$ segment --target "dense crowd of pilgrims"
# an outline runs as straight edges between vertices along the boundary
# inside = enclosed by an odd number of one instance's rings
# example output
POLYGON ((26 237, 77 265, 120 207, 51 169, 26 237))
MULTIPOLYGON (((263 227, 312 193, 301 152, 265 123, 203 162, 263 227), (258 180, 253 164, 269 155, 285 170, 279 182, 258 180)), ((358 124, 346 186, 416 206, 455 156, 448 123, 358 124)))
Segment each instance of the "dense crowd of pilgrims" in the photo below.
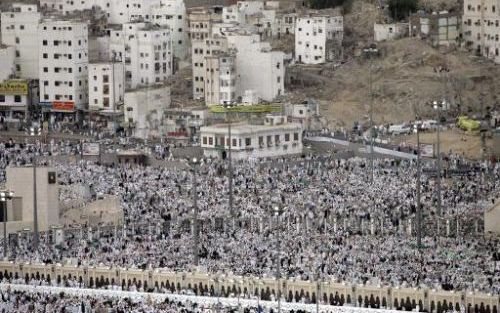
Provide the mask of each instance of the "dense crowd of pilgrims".
MULTIPOLYGON (((5 181, 5 166, 29 164, 35 155, 45 154, 45 161, 56 167, 60 185, 90 185, 94 195, 115 195, 119 197, 125 216, 124 225, 117 226, 71 225, 65 232, 65 240, 58 244, 53 243, 48 232, 42 234, 39 248, 34 250, 31 236, 19 236, 6 256, 11 260, 22 261, 34 260, 49 263, 72 261, 80 265, 126 266, 132 268, 168 268, 174 270, 194 269, 192 248, 195 243, 192 225, 194 208, 193 195, 193 174, 196 170, 200 233, 199 270, 217 273, 222 272, 240 275, 274 276, 279 261, 282 276, 309 279, 320 277, 340 282, 413 287, 423 286, 448 290, 477 290, 500 294, 500 238, 496 236, 482 236, 483 212, 500 197, 500 165, 486 162, 471 162, 456 156, 447 156, 444 160, 445 168, 441 191, 442 214, 437 216, 437 181, 431 176, 433 163, 424 161, 421 182, 421 203, 423 214, 423 252, 416 244, 416 192, 417 172, 414 160, 376 159, 374 181, 370 181, 369 159, 358 157, 345 159, 328 156, 301 156, 285 159, 233 162, 233 209, 229 207, 228 161, 205 158, 197 165, 184 162, 185 166, 167 167, 132 165, 105 165, 77 158, 74 162, 51 161, 50 155, 79 154, 79 144, 54 143, 50 153, 42 153, 41 146, 6 141, 0 145, 0 180, 5 181), (279 207, 280 214, 276 216, 275 207, 279 207), (281 244, 279 254, 277 248, 278 239, 281 244)), ((61 202, 70 200, 73 194, 61 192, 61 202)), ((170 312, 167 304, 164 312, 170 312)))

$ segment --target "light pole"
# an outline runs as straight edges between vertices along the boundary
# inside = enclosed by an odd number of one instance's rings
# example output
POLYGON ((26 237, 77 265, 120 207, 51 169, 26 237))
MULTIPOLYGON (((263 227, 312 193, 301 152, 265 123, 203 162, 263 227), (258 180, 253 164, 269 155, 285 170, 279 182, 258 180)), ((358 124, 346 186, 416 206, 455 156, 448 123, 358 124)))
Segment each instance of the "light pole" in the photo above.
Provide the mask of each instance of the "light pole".
MULTIPOLYGON (((37 168, 37 163, 36 150, 34 156, 33 154, 33 159, 32 163, 33 167, 33 212, 34 234, 34 247, 36 251, 38 249, 39 239, 38 222, 37 203, 37 176, 36 172, 37 168)), ((30 128, 30 136, 37 137, 41 135, 41 127, 37 126, 30 128)))
MULTIPOLYGON (((420 127, 421 127, 420 123, 416 123, 417 143, 417 180, 416 184, 417 210, 417 245, 419 250, 421 249, 422 239, 422 219, 421 196, 421 185, 420 152, 420 127)), ((418 115, 417 118, 418 121, 418 115)))
POLYGON ((5 190, 4 191, 0 191, 0 202, 2 203, 3 209, 3 237, 4 235, 3 250, 4 258, 5 260, 8 256, 7 249, 8 251, 7 238, 7 231, 6 227, 7 221, 7 200, 11 200, 15 194, 11 191, 5 190))
POLYGON ((437 100, 433 102, 433 107, 437 112, 438 116, 437 127, 437 157, 436 161, 437 169, 437 212, 438 217, 440 217, 442 213, 441 184, 441 175, 442 171, 441 166, 441 153, 440 149, 441 143, 440 136, 442 119, 441 112, 445 107, 446 103, 444 99, 440 104, 437 100))
POLYGON ((363 50, 366 56, 368 56, 370 60, 369 75, 369 82, 370 104, 370 112, 369 116, 370 122, 370 155, 371 177, 371 183, 373 183, 374 179, 374 136, 373 113, 373 97, 372 78, 373 56, 377 54, 378 50, 374 44, 369 47, 363 50))
POLYGON ((197 200, 198 200, 197 187, 197 167, 200 161, 196 158, 191 159, 191 165, 193 172, 193 234, 194 240, 193 253, 193 257, 194 263, 197 267, 199 264, 199 233, 198 214, 199 212, 197 200))
POLYGON ((230 216, 234 218, 233 201, 233 179, 232 156, 232 149, 231 126, 231 121, 229 117, 229 114, 232 108, 236 106, 237 105, 231 104, 224 104, 225 111, 226 115, 226 120, 228 124, 228 138, 229 142, 228 149, 228 172, 229 178, 228 176, 229 192, 229 208, 230 216))
POLYGON ((278 308, 278 313, 282 312, 281 311, 281 236, 281 232, 280 234, 281 228, 281 220, 280 218, 283 212, 283 211, 279 206, 275 206, 274 209, 274 214, 276 218, 276 224, 277 252, 277 269, 276 276, 278 287, 277 286, 278 308))

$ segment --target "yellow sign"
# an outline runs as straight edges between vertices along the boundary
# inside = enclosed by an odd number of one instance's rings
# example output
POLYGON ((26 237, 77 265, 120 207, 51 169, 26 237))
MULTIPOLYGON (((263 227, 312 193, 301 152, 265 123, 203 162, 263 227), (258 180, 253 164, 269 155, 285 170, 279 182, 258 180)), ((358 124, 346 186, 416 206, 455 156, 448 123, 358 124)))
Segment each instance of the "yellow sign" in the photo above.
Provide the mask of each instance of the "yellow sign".
POLYGON ((7 95, 27 95, 28 93, 28 85, 27 81, 21 80, 5 80, 7 81, 0 82, 0 94, 7 95))
POLYGON ((221 105, 214 105, 209 107, 211 113, 224 113, 228 112, 247 113, 261 113, 282 112, 282 104, 257 104, 255 105, 238 105, 231 107, 226 108, 221 105))

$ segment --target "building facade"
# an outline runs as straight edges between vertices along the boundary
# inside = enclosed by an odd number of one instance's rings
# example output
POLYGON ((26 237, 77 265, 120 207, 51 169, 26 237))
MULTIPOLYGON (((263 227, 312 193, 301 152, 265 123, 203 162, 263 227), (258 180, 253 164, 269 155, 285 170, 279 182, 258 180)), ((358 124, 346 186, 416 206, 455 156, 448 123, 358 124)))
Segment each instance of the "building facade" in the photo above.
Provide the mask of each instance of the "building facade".
POLYGON ((343 37, 343 16, 328 16, 312 14, 297 18, 295 34, 295 58, 298 62, 308 64, 319 64, 334 60, 336 57, 340 57, 338 52, 341 48, 343 37))
POLYGON ((125 71, 123 63, 117 62, 112 62, 110 63, 95 63, 89 64, 88 78, 89 90, 89 109, 94 110, 99 110, 116 111, 119 105, 123 103, 125 90, 125 71))
POLYGON ((474 51, 477 55, 482 55, 492 60, 496 63, 500 63, 500 11, 500 3, 496 0, 487 0, 483 1, 475 0, 464 0, 464 4, 462 22, 462 34, 465 45, 469 50, 474 51))
POLYGON ((1 81, 14 77, 15 73, 15 47, 11 46, 0 45, 0 81, 1 81))
POLYGON ((125 71, 126 89, 133 89, 142 86, 152 85, 163 82, 169 79, 172 74, 172 39, 169 30, 165 27, 154 25, 150 23, 125 23, 121 29, 110 30, 110 56, 112 60, 124 63, 125 71))
POLYGON ((231 140, 228 135, 228 124, 223 124, 201 127, 200 134, 202 148, 206 157, 226 158, 229 145, 231 145, 232 158, 237 159, 250 159, 288 155, 301 154, 303 149, 302 140, 302 126, 297 123, 287 123, 285 117, 279 116, 267 117, 265 125, 235 124, 231 126, 231 140))
POLYGON ((183 0, 166 0, 157 5, 153 6, 151 14, 153 23, 163 26, 168 26, 171 33, 173 50, 173 55, 181 62, 180 66, 183 66, 184 62, 188 56, 189 52, 188 26, 186 8, 183 0))
POLYGON ((31 106, 38 104, 38 80, 12 79, 6 80, 0 81, 0 116, 9 121, 21 121, 26 117, 31 106))
POLYGON ((205 103, 207 106, 221 104, 227 104, 236 102, 236 80, 237 76, 236 63, 236 57, 235 53, 219 53, 205 57, 206 68, 205 77, 205 103))
POLYGON ((221 22, 221 16, 212 10, 202 8, 198 8, 191 11, 189 15, 189 37, 191 41, 192 76, 193 99, 203 99, 205 92, 204 80, 206 68, 205 65, 205 56, 211 55, 212 51, 217 50, 217 43, 220 45, 223 40, 222 38, 214 38, 212 31, 212 27, 214 23, 221 22))
POLYGON ((74 20, 45 20, 40 24, 38 40, 39 48, 40 101, 52 104, 52 111, 70 112, 85 109, 88 103, 88 27, 87 23, 74 20))
POLYGON ((39 79, 39 68, 38 63, 39 61, 38 32, 41 15, 37 10, 37 5, 21 4, 17 4, 12 7, 11 12, 5 12, 1 13, 1 36, 3 44, 11 46, 15 48, 15 75, 20 78, 35 79, 39 79))
POLYGON ((161 85, 140 88, 126 91, 124 102, 124 113, 125 123, 128 127, 132 136, 143 139, 154 138, 159 138, 165 135, 165 127, 163 122, 165 110, 169 107, 171 102, 170 91, 170 87, 161 85))
POLYGON ((261 100, 268 101, 272 101, 284 94, 284 79, 285 75, 284 58, 284 52, 272 50, 268 42, 261 42, 258 34, 238 33, 234 33, 227 36, 228 42, 228 47, 236 52, 236 68, 237 72, 236 87, 238 97, 242 97, 247 90, 253 90, 261 100))
POLYGON ((446 11, 430 14, 421 12, 411 15, 409 19, 409 28, 410 36, 414 37, 418 37, 427 41, 433 47, 457 45, 459 43, 460 29, 460 17, 455 13, 449 13, 446 11))

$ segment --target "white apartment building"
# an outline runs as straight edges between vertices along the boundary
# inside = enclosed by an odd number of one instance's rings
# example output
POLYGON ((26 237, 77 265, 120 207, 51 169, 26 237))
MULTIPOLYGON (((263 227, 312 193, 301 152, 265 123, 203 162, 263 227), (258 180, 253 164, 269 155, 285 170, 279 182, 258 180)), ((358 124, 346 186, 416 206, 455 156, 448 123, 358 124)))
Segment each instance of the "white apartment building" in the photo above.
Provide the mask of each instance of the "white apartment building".
POLYGON ((496 0, 486 0, 482 1, 474 0, 464 0, 463 19, 462 30, 465 46, 479 54, 491 59, 496 63, 500 63, 500 2, 496 0))
POLYGON ((336 51, 341 45, 343 38, 343 16, 327 16, 310 14, 310 15, 297 18, 295 34, 295 59, 299 62, 307 64, 321 64, 333 60, 337 54, 336 51))
POLYGON ((203 99, 205 92, 204 79, 206 69, 204 65, 205 61, 205 56, 209 55, 216 50, 224 50, 218 48, 223 45, 224 39, 217 36, 213 36, 212 31, 213 24, 221 21, 221 16, 213 12, 213 11, 202 8, 190 12, 189 17, 189 35, 191 42, 192 77, 193 93, 193 99, 203 99))
POLYGON ((40 0, 40 7, 55 10, 67 14, 76 11, 88 10, 94 7, 99 7, 106 12, 108 18, 108 22, 112 24, 122 24, 134 21, 141 21, 148 22, 152 20, 151 9, 152 6, 161 4, 161 0, 40 0))
POLYGON ((223 7, 222 17, 223 23, 247 24, 247 17, 254 14, 264 11, 264 1, 239 1, 234 5, 223 7))
POLYGON ((125 71, 123 63, 119 62, 110 62, 106 63, 95 63, 89 64, 88 76, 89 92, 89 108, 92 110, 97 110, 116 111, 118 107, 118 104, 123 103, 125 88, 125 71))
POLYGON ((121 30, 110 30, 110 55, 113 60, 123 62, 125 66, 126 89, 158 83, 165 81, 172 75, 172 41, 169 30, 165 27, 161 27, 148 23, 126 23, 121 30))
POLYGON ((40 25, 38 38, 39 52, 40 101, 45 102, 51 102, 53 111, 73 112, 78 109, 84 109, 88 103, 88 27, 87 23, 74 20, 44 20, 40 25))
POLYGON ((236 58, 237 80, 236 82, 237 96, 243 96, 246 90, 251 90, 255 91, 259 98, 265 101, 273 101, 275 98, 284 94, 284 87, 285 69, 283 64, 285 54, 281 51, 273 51, 268 42, 261 42, 258 34, 241 34, 236 32, 227 35, 228 41, 228 48, 236 50, 236 58))
POLYGON ((125 123, 129 126, 132 131, 132 135, 138 138, 146 139, 152 137, 159 138, 165 135, 165 126, 163 122, 165 110, 169 107, 171 102, 170 91, 170 87, 166 86, 149 86, 127 91, 125 94, 124 107, 124 113, 125 123))
POLYGON ((0 45, 0 81, 2 81, 13 77, 15 73, 15 48, 11 46, 0 45))
POLYGON ((168 26, 171 33, 174 57, 178 58, 180 62, 184 60, 188 57, 189 52, 188 31, 188 25, 185 5, 183 0, 164 0, 158 5, 154 5, 151 10, 152 20, 153 23, 163 26, 168 26))
POLYGON ((21 4, 13 4, 11 12, 2 12, 0 17, 1 19, 1 38, 3 44, 15 47, 15 73, 17 77, 32 79, 38 79, 38 29, 41 16, 37 9, 37 5, 21 4))
POLYGON ((212 105, 225 104, 236 102, 236 80, 237 76, 236 63, 236 57, 235 53, 215 53, 217 54, 205 57, 206 68, 205 77, 205 104, 208 106, 212 105))
POLYGON ((201 127, 200 131, 201 143, 205 157, 217 157, 225 159, 228 156, 227 151, 231 144, 231 154, 233 159, 253 159, 298 154, 302 153, 303 148, 302 141, 302 128, 301 124, 295 123, 288 123, 285 117, 281 116, 271 116, 266 118, 265 125, 239 124, 233 124, 231 127, 231 140, 228 135, 228 124, 219 124, 201 127))

